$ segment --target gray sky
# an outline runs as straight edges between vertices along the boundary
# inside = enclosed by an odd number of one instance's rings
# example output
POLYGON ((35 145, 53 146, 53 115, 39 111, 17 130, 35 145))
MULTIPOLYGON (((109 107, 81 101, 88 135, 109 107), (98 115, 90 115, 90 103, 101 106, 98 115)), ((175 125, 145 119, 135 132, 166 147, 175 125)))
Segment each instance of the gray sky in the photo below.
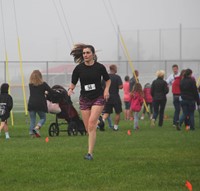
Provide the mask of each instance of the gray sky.
MULTIPOLYGON (((23 60, 73 60, 69 54, 72 43, 65 19, 66 18, 75 44, 80 42, 94 45, 98 51, 98 56, 100 60, 117 60, 117 35, 115 30, 117 23, 122 31, 131 31, 149 29, 159 29, 178 28, 181 22, 183 28, 200 28, 200 0, 110 0, 116 18, 113 18, 113 25, 104 5, 104 1, 111 15, 110 5, 108 0, 60 0, 14 0, 15 4, 17 19, 18 32, 20 39, 22 56, 23 60), (61 18, 63 25, 61 25, 54 3, 55 3, 61 18), (66 16, 64 18, 62 8, 66 16), (63 6, 61 9, 59 1, 63 6), (63 28, 65 28, 65 33, 63 28)), ((4 19, 5 39, 8 56, 9 60, 19 60, 18 54, 17 37, 13 0, 1 0, 2 6, 0 17, 0 60, 5 60, 5 54, 2 15, 4 19)))

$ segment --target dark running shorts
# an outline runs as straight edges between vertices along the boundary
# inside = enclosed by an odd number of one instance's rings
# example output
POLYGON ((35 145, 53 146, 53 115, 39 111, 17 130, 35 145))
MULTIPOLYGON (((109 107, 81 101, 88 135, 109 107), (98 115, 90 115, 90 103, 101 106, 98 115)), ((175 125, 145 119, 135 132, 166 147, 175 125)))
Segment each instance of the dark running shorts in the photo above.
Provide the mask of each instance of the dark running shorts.
POLYGON ((7 118, 8 119, 10 115, 7 111, 5 114, 0 117, 2 123, 3 122, 7 122, 7 118))
POLYGON ((100 106, 104 106, 105 102, 104 98, 102 97, 104 96, 99 96, 98 98, 91 100, 87 98, 81 97, 79 98, 80 110, 90 110, 92 106, 96 105, 100 106))
POLYGON ((106 103, 104 108, 104 112, 107 113, 112 114, 113 112, 113 107, 114 109, 116 114, 120 114, 122 111, 122 105, 120 101, 119 103, 111 104, 106 103))
POLYGON ((125 110, 129 110, 130 108, 130 102, 128 101, 124 101, 125 109, 125 110))

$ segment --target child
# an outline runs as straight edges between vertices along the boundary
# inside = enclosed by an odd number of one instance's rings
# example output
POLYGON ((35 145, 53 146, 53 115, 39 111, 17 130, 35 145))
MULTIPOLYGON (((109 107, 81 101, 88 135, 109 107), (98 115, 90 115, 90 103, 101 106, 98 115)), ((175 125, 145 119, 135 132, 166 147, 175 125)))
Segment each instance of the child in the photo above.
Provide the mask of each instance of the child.
POLYGON ((150 83, 146 83, 143 90, 145 102, 146 102, 146 107, 144 105, 143 108, 143 112, 141 118, 141 120, 143 120, 146 112, 146 108, 147 107, 151 108, 150 109, 150 113, 149 111, 150 116, 150 120, 152 117, 153 109, 152 104, 153 98, 152 100, 151 91, 151 85, 150 83))
POLYGON ((134 129, 137 130, 139 129, 138 125, 139 117, 139 113, 142 107, 143 101, 143 94, 142 87, 140 83, 136 83, 133 89, 130 94, 130 108, 132 112, 133 110, 134 114, 134 129))
POLYGON ((10 112, 13 107, 13 101, 12 97, 8 94, 9 85, 6 83, 5 83, 1 85, 0 103, 0 120, 1 118, 0 133, 3 128, 5 132, 5 136, 7 140, 8 139, 10 138, 8 130, 8 127, 7 120, 10 116, 10 112))
POLYGON ((125 120, 129 120, 130 116, 130 91, 129 91, 130 89, 129 76, 125 76, 124 80, 126 81, 123 83, 123 94, 124 92, 123 97, 123 99, 125 108, 124 112, 125 116, 125 120))

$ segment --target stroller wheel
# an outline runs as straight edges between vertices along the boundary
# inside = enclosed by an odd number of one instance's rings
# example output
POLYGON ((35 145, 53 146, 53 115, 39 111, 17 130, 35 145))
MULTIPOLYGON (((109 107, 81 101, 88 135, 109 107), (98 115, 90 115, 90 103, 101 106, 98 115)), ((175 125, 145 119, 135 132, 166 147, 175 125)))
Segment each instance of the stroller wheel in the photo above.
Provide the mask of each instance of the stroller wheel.
POLYGON ((77 124, 75 122, 71 121, 68 126, 68 130, 67 131, 69 136, 74 135, 76 135, 74 136, 78 135, 77 124))
POLYGON ((59 134, 59 128, 57 123, 51 123, 49 127, 49 136, 53 137, 54 136, 58 136, 59 134))

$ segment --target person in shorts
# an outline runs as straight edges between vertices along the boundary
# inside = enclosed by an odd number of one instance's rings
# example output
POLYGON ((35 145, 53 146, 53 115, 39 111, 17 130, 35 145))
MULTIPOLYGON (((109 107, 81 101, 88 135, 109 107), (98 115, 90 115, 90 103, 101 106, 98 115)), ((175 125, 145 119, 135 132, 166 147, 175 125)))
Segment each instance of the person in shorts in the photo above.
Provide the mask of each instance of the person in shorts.
POLYGON ((110 78, 106 69, 104 65, 98 62, 97 63, 97 58, 94 47, 91 45, 80 44, 76 44, 72 50, 71 54, 74 58, 75 63, 79 63, 75 68, 72 73, 71 83, 68 90, 68 95, 71 96, 74 92, 77 82, 80 81, 80 86, 81 88, 79 101, 82 118, 87 132, 89 136, 88 137, 88 153, 84 157, 84 159, 89 160, 93 160, 93 152, 96 140, 96 132, 98 120, 103 110, 105 102, 108 100, 109 96, 110 78), (103 78, 105 82, 105 89, 102 88, 101 79, 103 78))
POLYGON ((117 66, 115 65, 110 65, 110 71, 109 75, 111 80, 111 83, 109 91, 110 96, 108 100, 105 105, 103 119, 105 121, 109 115, 113 113, 113 109, 115 110, 115 114, 113 130, 118 130, 118 126, 120 119, 120 114, 122 111, 122 104, 121 99, 119 93, 119 89, 121 89, 123 88, 123 84, 122 80, 120 76, 116 74, 117 72, 117 66))

